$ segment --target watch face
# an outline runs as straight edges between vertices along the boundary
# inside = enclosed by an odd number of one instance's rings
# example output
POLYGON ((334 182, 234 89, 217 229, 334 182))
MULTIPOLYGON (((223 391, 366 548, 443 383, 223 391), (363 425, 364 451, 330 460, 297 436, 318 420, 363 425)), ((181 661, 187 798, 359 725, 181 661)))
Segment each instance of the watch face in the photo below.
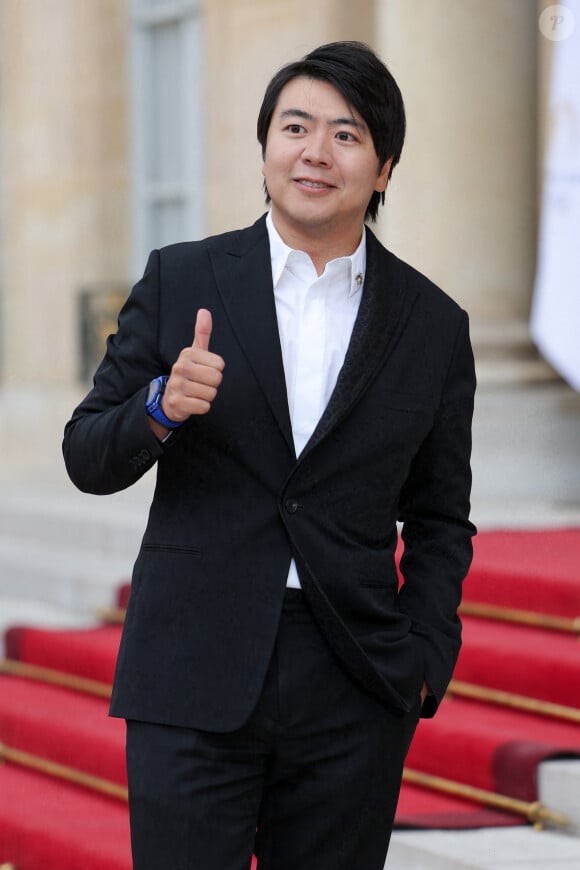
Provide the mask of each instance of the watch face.
POLYGON ((146 402, 148 406, 152 401, 159 389, 159 385, 157 379, 153 379, 150 383, 147 396, 147 400, 146 402))

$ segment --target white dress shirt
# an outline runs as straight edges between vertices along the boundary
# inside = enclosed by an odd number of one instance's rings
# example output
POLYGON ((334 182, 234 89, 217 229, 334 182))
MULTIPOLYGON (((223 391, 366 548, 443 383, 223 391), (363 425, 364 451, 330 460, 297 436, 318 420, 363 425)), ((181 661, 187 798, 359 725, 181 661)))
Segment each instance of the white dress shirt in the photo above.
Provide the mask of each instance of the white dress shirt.
MULTIPOLYGON (((327 263, 323 274, 319 278, 311 258, 305 252, 292 249, 285 244, 276 229, 270 212, 266 220, 269 237, 275 302, 285 375, 290 416, 296 455, 300 455, 313 432, 329 400, 343 364, 361 299, 366 261, 365 230, 361 228, 361 243, 352 255, 335 259, 327 263)), ((288 587, 301 588, 294 560, 292 561, 287 582, 288 587)))

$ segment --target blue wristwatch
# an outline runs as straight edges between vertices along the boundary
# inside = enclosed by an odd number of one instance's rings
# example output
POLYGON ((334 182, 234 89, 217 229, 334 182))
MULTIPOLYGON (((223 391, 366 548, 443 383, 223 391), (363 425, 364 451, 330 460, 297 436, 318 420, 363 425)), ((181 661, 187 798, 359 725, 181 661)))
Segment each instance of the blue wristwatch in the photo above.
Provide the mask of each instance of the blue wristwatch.
POLYGON ((175 429, 181 426, 183 421, 178 422, 169 419, 162 411, 161 404, 169 376, 161 375, 151 381, 150 383, 145 406, 147 414, 155 420, 167 428, 171 429, 175 429))

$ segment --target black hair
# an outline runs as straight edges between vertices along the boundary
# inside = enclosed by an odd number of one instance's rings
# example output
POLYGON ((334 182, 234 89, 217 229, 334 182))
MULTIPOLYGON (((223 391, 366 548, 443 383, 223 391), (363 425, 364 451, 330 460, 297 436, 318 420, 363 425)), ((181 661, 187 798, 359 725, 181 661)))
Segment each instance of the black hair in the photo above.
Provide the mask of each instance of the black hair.
MULTIPOLYGON (((364 43, 353 41, 341 41, 323 45, 315 49, 299 60, 285 65, 273 77, 267 87, 258 116, 257 127, 257 136, 264 158, 269 127, 282 90, 293 79, 302 76, 327 82, 337 89, 349 105, 357 111, 368 127, 378 159, 378 173, 387 160, 392 157, 389 178, 395 165, 399 162, 404 140, 406 127, 404 103, 400 90, 393 76, 371 48, 364 43)), ((365 218, 375 222, 379 207, 385 200, 385 192, 374 191, 367 207, 365 218)), ((270 201, 265 183, 266 202, 270 201)))

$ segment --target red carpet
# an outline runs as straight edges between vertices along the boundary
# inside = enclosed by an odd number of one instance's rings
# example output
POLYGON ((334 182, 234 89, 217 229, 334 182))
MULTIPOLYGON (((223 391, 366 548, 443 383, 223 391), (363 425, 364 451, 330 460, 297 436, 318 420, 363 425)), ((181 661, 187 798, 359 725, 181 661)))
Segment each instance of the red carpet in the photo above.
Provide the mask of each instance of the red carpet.
MULTIPOLYGON (((580 755, 580 724, 457 698, 446 698, 434 720, 421 721, 407 760, 407 767, 530 802, 537 799, 536 772, 539 762, 551 757, 580 755)), ((474 562, 464 586, 464 602, 487 604, 573 620, 580 616, 580 529, 542 531, 486 532, 474 538, 474 562)), ((478 686, 580 709, 577 688, 580 684, 580 635, 486 619, 462 616, 465 636, 453 679, 478 686)), ((461 801, 404 784, 397 813, 397 824, 402 827, 435 827, 454 828, 521 823, 523 819, 471 802, 461 801)))
POLYGON ((434 720, 421 721, 406 762, 408 767, 483 789, 509 795, 522 800, 532 801, 536 799, 535 770, 540 760, 550 756, 580 753, 580 726, 573 724, 544 719, 538 716, 462 699, 445 700, 434 720))
POLYGON ((402 788, 398 804, 396 828, 441 829, 453 830, 492 827, 513 826, 522 825, 521 817, 481 806, 473 802, 441 794, 405 783, 402 788))
POLYGON ((464 599, 573 618, 580 616, 580 529, 567 529, 542 532, 524 531, 481 533, 474 539, 474 563, 464 587, 464 599))
POLYGON ((9 629, 6 635, 6 643, 7 657, 111 684, 113 678, 117 652, 121 634, 121 626, 105 626, 97 629, 68 630, 60 632, 40 629, 20 628, 9 629))
POLYGON ((123 803, 97 795, 85 789, 61 783, 48 777, 9 765, 0 766, 0 862, 11 862, 20 870, 130 870, 131 866, 127 810, 123 803))
POLYGON ((456 679, 512 692, 559 704, 577 706, 580 701, 575 689, 580 683, 580 644, 578 637, 535 628, 463 617, 464 633, 464 643, 454 675, 456 679))
POLYGON ((108 701, 65 689, 10 676, 0 676, 0 708, 1 742, 7 745, 117 783, 126 785, 124 751, 125 723, 107 717, 108 701))
MULTIPOLYGON (((421 721, 407 761, 408 770, 439 777, 467 786, 531 802, 536 800, 536 769, 542 759, 562 755, 580 755, 580 725, 572 722, 449 695, 434 720, 421 721)), ((13 761, 0 766, 0 863, 11 861, 21 870, 131 870, 126 803, 120 800, 56 779, 53 772, 38 773, 23 767, 13 761)), ((15 676, 0 675, 0 745, 111 783, 118 789, 126 785, 124 758, 124 724, 106 717, 107 700, 81 692, 15 676)), ((483 533, 476 538, 474 565, 465 586, 465 600, 574 619, 580 615, 580 533, 579 529, 548 532, 483 533)), ((464 644, 454 679, 576 709, 580 708, 576 686, 580 685, 580 644, 578 635, 464 616, 464 644)), ((106 625, 92 630, 58 631, 14 627, 6 634, 9 658, 110 685, 121 631, 118 626, 106 625)), ((395 823, 400 827, 460 828, 522 824, 525 818, 473 801, 404 782, 395 823)), ((127 587, 121 588, 119 604, 126 604, 127 587)))

